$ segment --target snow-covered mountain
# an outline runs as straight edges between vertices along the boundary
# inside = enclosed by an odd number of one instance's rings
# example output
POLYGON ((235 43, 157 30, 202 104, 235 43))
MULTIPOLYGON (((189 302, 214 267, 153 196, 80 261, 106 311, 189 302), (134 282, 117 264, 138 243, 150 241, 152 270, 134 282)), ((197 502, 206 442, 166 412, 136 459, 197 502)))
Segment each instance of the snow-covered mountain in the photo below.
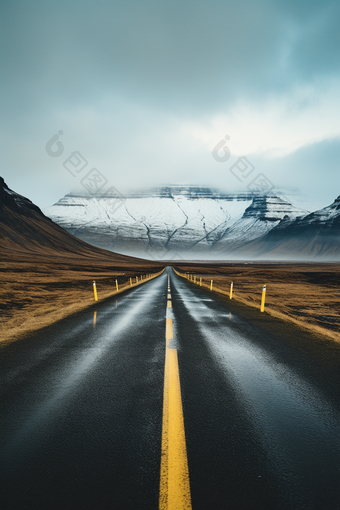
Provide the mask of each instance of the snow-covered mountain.
POLYGON ((259 196, 253 193, 239 193, 227 194, 205 187, 183 186, 170 186, 139 193, 132 193, 123 198, 105 195, 93 197, 83 194, 69 194, 44 211, 47 216, 74 235, 94 245, 121 253, 154 258, 175 258, 177 253, 182 258, 216 258, 220 254, 237 249, 247 242, 260 238, 277 226, 284 217, 293 219, 305 215, 309 212, 298 208, 278 196, 259 196))
POLYGON ((259 258, 289 260, 313 260, 336 261, 340 260, 340 195, 331 205, 299 218, 293 219, 285 216, 270 232, 256 240, 248 243, 242 247, 242 257, 250 256, 259 258))

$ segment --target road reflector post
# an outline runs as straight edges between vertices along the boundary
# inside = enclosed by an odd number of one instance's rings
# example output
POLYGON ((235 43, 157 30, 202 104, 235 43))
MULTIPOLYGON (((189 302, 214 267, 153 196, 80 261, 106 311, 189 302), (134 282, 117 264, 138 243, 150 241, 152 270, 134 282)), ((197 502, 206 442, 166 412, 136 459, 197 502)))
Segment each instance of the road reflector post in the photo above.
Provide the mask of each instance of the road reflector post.
POLYGON ((213 286, 213 280, 211 280, 210 290, 212 290, 213 286))
POLYGON ((138 277, 136 275, 136 283, 138 283, 138 277))
POLYGON ((93 285, 94 297, 95 301, 98 301, 96 286, 96 282, 94 281, 93 280, 93 285))
POLYGON ((118 282, 116 278, 116 290, 118 291, 119 290, 118 286, 118 282))
POLYGON ((266 291, 266 285, 263 285, 262 294, 261 304, 261 308, 260 311, 263 312, 264 312, 265 301, 266 291))
POLYGON ((130 276, 130 286, 132 286, 132 278, 130 276))
POLYGON ((196 284, 196 274, 194 277, 194 281, 196 284))
POLYGON ((230 291, 230 299, 232 299, 233 291, 233 282, 231 282, 230 291))
POLYGON ((202 284, 202 277, 200 277, 200 287, 202 284))

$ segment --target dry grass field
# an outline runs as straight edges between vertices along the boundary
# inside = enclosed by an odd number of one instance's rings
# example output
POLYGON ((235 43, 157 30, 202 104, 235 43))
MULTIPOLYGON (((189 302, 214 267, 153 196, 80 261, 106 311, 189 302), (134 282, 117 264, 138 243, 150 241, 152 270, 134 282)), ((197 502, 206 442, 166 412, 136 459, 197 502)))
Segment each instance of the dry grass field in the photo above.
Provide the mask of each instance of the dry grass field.
POLYGON ((99 261, 95 264, 85 260, 76 261, 72 259, 68 260, 53 261, 47 258, 25 257, 20 256, 17 260, 8 260, 0 263, 1 284, 0 289, 0 335, 1 341, 14 341, 29 333, 59 320, 94 303, 93 282, 95 279, 99 301, 112 295, 116 294, 116 279, 118 280, 119 292, 125 288, 130 287, 130 276, 136 286, 136 275, 140 280, 141 275, 151 274, 155 275, 161 268, 155 264, 149 266, 135 265, 121 267, 108 261, 99 261))
POLYGON ((0 294, 0 341, 12 341, 61 319, 94 303, 93 288, 93 280, 96 280, 99 301, 116 293, 116 278, 119 285, 119 292, 130 283, 128 278, 159 272, 165 264, 126 256, 104 250, 88 244, 73 236, 47 218, 33 203, 9 189, 0 176, 0 273, 1 277, 0 294))
POLYGON ((211 279, 213 279, 213 289, 229 296, 231 281, 234 287, 233 298, 252 306, 260 308, 262 289, 263 284, 267 286, 265 311, 275 316, 283 318, 332 338, 340 342, 340 264, 288 263, 231 263, 227 264, 200 264, 187 265, 183 264, 177 266, 178 271, 195 275, 198 283, 201 276, 203 286, 209 287, 211 279))
MULTIPOLYGON (((0 336, 2 341, 13 341, 32 331, 39 329, 93 304, 93 279, 96 283, 99 301, 116 294, 116 278, 120 291, 130 286, 130 276, 136 285, 136 276, 151 274, 156 275, 162 268, 156 262, 149 265, 135 264, 111 263, 107 260, 98 260, 96 264, 82 257, 76 262, 74 258, 54 260, 44 257, 39 260, 35 257, 26 255, 24 261, 22 256, 0 263, 1 284, 0 289, 0 336)), ((182 265, 175 267, 180 273, 195 276, 198 284, 201 276, 203 286, 209 288, 212 278, 214 290, 229 296, 231 280, 234 285, 233 298, 259 309, 263 284, 267 285, 265 312, 286 319, 340 341, 340 265, 336 264, 236 263, 202 265, 194 264, 182 265)))

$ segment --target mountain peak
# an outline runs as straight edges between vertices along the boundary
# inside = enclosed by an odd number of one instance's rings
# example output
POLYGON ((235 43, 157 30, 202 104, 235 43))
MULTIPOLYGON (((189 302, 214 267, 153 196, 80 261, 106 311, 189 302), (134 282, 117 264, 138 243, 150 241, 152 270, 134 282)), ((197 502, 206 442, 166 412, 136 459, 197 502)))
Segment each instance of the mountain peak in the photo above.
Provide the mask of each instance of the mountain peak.
POLYGON ((261 220, 274 221, 282 220, 285 216, 290 217, 304 216, 309 212, 298 208, 287 201, 278 196, 273 195, 273 196, 260 195, 254 197, 250 206, 246 210, 244 214, 244 218, 248 218, 255 217, 261 220))
POLYGON ((30 200, 23 196, 15 192, 9 188, 2 177, 0 177, 0 215, 3 219, 6 214, 6 209, 10 209, 10 210, 31 216, 32 212, 37 212, 43 215, 42 211, 34 204, 30 200))

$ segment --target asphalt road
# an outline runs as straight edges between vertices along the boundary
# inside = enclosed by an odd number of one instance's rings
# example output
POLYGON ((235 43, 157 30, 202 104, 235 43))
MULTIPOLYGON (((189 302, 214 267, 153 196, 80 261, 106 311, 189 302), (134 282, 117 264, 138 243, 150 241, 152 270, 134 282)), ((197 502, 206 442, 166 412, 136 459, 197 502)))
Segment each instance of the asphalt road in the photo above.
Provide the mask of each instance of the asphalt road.
MULTIPOLYGON (((164 439, 165 363, 166 352, 178 364, 181 400, 176 408, 184 423, 185 455, 189 474, 190 498, 194 510, 242 509, 323 510, 340 509, 340 345, 303 331, 260 312, 200 288, 168 271, 156 279, 65 320, 21 341, 0 347, 0 509, 157 509, 160 501, 161 458, 164 465, 164 445, 169 446, 175 434, 164 439), (172 329, 166 340, 166 320, 171 317, 172 329), (168 272, 170 276, 171 309, 169 309, 168 272)), ((172 419, 170 404, 169 423, 172 419)))

